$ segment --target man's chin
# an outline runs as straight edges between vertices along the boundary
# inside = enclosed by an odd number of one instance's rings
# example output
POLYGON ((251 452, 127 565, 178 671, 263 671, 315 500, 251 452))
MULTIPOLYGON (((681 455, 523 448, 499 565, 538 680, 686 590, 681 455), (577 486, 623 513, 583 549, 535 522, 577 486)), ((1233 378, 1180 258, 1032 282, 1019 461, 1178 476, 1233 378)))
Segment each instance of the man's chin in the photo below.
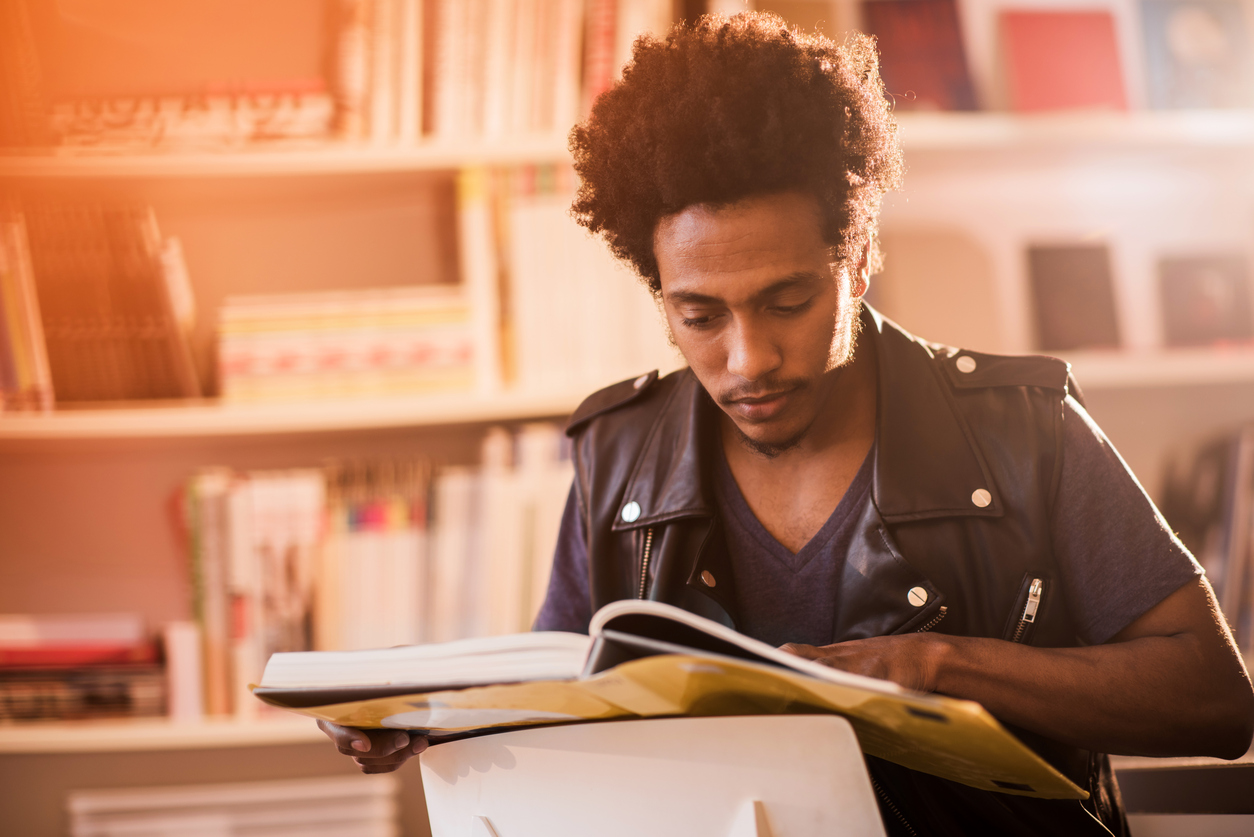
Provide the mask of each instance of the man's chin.
POLYGON ((807 428, 788 436, 780 436, 764 434, 756 437, 748 434, 736 423, 732 422, 739 440, 744 446, 753 452, 768 458, 774 458, 799 445, 805 436, 807 428))

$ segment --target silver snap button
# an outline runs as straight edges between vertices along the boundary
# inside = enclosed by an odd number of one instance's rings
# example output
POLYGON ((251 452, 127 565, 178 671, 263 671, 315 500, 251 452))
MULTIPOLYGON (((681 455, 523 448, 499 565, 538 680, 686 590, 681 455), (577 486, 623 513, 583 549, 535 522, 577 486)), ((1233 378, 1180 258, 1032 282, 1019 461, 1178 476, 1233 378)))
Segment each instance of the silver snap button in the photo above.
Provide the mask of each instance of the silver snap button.
POLYGON ((716 586, 716 580, 712 573, 707 570, 702 570, 700 577, 705 585, 712 588, 716 586))
POLYGON ((621 511, 621 516, 622 520, 628 523, 635 522, 640 516, 641 512, 641 508, 637 502, 631 501, 624 506, 621 511))
POLYGON ((983 487, 974 491, 971 496, 971 500, 974 505, 980 508, 984 508, 990 505, 992 501, 992 497, 990 492, 983 487))
POLYGON ((921 607, 926 604, 929 597, 928 591, 924 588, 920 586, 916 586, 909 590, 907 596, 908 602, 915 607, 921 607))
POLYGON ((635 379, 632 384, 634 389, 639 390, 648 382, 649 378, 649 374, 644 374, 635 379))
POLYGON ((977 363, 975 359, 965 355, 960 357, 956 361, 956 367, 960 372, 967 373, 973 372, 977 367, 977 363))

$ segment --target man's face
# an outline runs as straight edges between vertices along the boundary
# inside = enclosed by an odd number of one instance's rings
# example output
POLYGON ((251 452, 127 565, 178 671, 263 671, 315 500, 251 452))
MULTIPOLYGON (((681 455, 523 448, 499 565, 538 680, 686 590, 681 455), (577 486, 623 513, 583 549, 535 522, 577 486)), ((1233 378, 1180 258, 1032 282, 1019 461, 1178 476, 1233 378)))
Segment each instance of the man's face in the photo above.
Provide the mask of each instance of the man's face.
POLYGON ((673 339, 703 386, 750 447, 766 455, 775 455, 799 443, 822 409, 834 376, 828 373, 851 360, 858 306, 847 270, 831 263, 831 249, 821 236, 819 204, 810 196, 796 191, 750 198, 728 207, 691 206, 660 221, 654 236, 664 308, 673 339))

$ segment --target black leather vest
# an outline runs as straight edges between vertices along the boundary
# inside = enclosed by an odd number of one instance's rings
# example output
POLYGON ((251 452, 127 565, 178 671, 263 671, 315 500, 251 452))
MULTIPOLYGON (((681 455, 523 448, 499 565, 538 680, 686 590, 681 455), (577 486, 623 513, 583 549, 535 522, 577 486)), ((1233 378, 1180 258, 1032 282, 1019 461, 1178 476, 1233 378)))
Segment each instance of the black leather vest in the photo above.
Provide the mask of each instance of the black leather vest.
MULTIPOLYGON (((873 340, 878 360, 878 405, 872 493, 845 564, 835 608, 836 641, 922 630, 1025 642, 1044 647, 1074 647, 1079 641, 1051 560, 1050 513, 1059 478, 1062 401, 1069 391, 1079 398, 1067 364, 1054 358, 994 356, 922 342, 867 307, 860 341, 873 340), (1035 579, 1039 601, 1033 622, 1022 618, 1035 579)), ((575 439, 576 489, 588 544, 592 609, 626 597, 664 601, 734 627, 736 623, 734 584, 712 493, 711 462, 715 406, 690 370, 682 370, 661 379, 654 373, 609 387, 591 396, 574 414, 567 432, 575 439)), ((1092 810, 1116 835, 1126 830, 1107 760, 1016 729, 1024 740, 1093 795, 1085 805, 986 793, 871 759, 872 775, 907 813, 918 833, 960 834, 990 827, 1001 833, 1107 833, 1090 814, 1092 810)))

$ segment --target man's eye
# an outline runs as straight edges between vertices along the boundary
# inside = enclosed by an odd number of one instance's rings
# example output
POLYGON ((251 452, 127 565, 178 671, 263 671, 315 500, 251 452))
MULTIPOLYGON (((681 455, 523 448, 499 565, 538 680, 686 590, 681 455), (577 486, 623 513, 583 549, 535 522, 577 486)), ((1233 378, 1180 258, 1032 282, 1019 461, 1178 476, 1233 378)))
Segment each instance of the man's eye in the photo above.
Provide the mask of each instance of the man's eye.
POLYGON ((695 317, 681 317, 682 324, 687 327, 700 328, 709 325, 712 318, 708 315, 695 317))
POLYGON ((814 299, 811 299, 795 305, 778 305, 771 307, 775 313, 787 316, 802 313, 810 308, 814 299))

